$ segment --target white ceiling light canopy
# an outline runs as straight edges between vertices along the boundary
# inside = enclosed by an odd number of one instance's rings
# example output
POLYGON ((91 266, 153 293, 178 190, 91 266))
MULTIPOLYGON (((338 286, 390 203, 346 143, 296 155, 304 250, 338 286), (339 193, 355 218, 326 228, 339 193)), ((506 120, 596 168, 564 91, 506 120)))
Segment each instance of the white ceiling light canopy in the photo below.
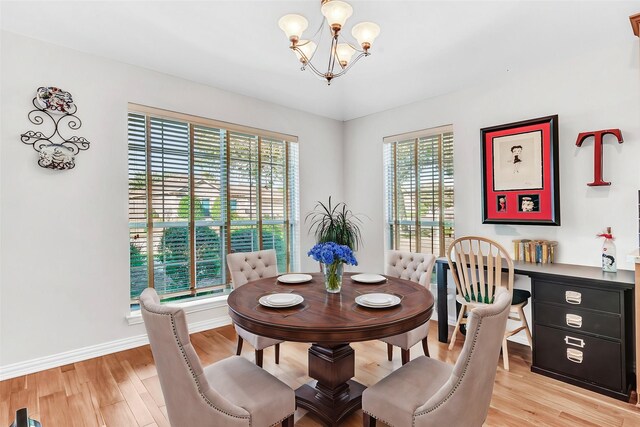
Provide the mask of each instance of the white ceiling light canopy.
POLYGON ((302 70, 309 68, 313 73, 326 80, 329 85, 334 78, 345 74, 359 59, 370 55, 370 50, 373 42, 380 32, 380 27, 372 22, 363 22, 355 25, 352 30, 352 34, 358 42, 358 47, 346 42, 341 42, 341 32, 347 20, 353 13, 353 8, 346 2, 339 0, 321 0, 321 12, 324 17, 322 24, 313 37, 316 41, 301 39, 303 31, 308 27, 308 20, 302 16, 295 14, 287 14, 280 18, 278 25, 285 33, 291 43, 290 47, 296 55, 302 64, 302 70), (311 63, 323 31, 325 27, 325 22, 331 31, 331 41, 327 71, 323 73, 311 63), (354 59, 356 52, 360 53, 354 59), (336 71, 336 64, 340 67, 336 71))

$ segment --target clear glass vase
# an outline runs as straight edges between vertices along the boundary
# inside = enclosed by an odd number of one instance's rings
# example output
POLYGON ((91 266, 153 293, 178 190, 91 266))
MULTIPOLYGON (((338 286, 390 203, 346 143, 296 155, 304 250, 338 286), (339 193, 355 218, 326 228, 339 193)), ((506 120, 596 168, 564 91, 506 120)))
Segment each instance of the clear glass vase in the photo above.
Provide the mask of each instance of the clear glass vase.
POLYGON ((323 264, 322 266, 324 275, 325 287, 327 292, 332 293, 340 293, 341 289, 342 282, 342 278, 344 263, 342 262, 335 262, 330 264, 323 264))

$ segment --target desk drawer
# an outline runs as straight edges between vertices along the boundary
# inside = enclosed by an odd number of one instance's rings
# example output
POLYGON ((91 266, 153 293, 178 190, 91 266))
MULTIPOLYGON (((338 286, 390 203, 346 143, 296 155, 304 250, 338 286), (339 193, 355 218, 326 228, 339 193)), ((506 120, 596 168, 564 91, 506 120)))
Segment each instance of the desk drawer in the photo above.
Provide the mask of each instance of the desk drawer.
POLYGON ((621 391, 623 389, 621 344, 619 343, 578 333, 573 333, 550 327, 536 325, 534 337, 535 365, 544 369, 576 378, 580 380, 613 390, 621 391))
POLYGON ((584 332, 596 334, 616 339, 622 339, 621 317, 619 315, 590 311, 538 302, 534 303, 534 318, 536 323, 561 328, 569 332, 584 332))
POLYGON ((592 309, 617 314, 621 314, 620 299, 620 293, 616 291, 610 291, 599 289, 561 284, 536 280, 534 280, 534 293, 536 302, 549 302, 561 304, 567 307, 592 309))

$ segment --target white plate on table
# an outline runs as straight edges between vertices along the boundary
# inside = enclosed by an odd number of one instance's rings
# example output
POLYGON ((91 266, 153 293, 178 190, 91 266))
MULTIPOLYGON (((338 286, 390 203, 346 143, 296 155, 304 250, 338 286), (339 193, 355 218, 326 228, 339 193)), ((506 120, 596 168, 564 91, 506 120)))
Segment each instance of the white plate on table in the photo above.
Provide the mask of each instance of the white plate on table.
POLYGON ((396 295, 392 294, 382 293, 370 293, 366 294, 360 295, 355 298, 356 303, 362 306, 370 308, 385 308, 392 307, 397 305, 401 303, 401 298, 396 295))
POLYGON ((290 293, 277 293, 275 294, 268 294, 263 296, 259 299, 259 303, 264 306, 274 308, 282 308, 291 307, 299 304, 305 300, 301 295, 290 293))
POLYGON ((308 274, 285 274, 278 277, 278 281, 281 283, 290 284, 296 284, 308 282, 312 280, 312 276, 308 274))
POLYGON ((364 273, 362 274, 358 274, 351 276, 351 279, 356 282, 367 284, 375 284, 380 283, 386 281, 386 279, 384 276, 377 274, 364 273))

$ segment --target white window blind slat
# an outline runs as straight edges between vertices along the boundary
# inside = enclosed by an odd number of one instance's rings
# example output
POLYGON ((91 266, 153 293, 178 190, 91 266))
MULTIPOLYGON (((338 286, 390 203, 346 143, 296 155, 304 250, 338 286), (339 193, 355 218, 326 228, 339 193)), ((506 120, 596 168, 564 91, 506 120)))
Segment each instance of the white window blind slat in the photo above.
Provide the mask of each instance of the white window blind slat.
POLYGON ((427 130, 398 136, 396 140, 385 139, 384 156, 385 169, 384 174, 385 182, 386 226, 388 239, 387 246, 396 249, 417 252, 429 252, 441 257, 454 237, 454 226, 453 135, 449 127, 441 127, 434 130, 427 130))
POLYGON ((214 286, 226 282, 226 271, 224 264, 226 253, 223 240, 224 234, 222 209, 226 207, 226 192, 223 186, 222 174, 226 174, 226 167, 224 143, 224 130, 206 127, 198 125, 192 125, 193 133, 193 202, 195 229, 195 288, 214 286))
POLYGON ((131 289, 132 302, 147 286, 154 286, 161 296, 171 298, 196 295, 200 292, 229 291, 225 259, 227 253, 274 248, 278 254, 279 271, 284 272, 296 267, 298 232, 298 152, 296 143, 204 125, 202 120, 190 122, 132 111, 128 116, 129 170, 129 202, 131 289))
POLYGON ((299 245, 300 239, 299 233, 300 229, 299 188, 299 182, 297 178, 299 175, 299 144, 296 142, 288 144, 286 152, 288 176, 287 183, 287 192, 288 200, 287 207, 288 211, 287 218, 288 226, 286 231, 287 233, 288 255, 287 259, 288 265, 287 271, 298 271, 300 249, 299 245))
POLYGON ((144 115, 129 113, 128 118, 128 158, 129 182, 130 262, 130 284, 132 294, 139 294, 149 283, 148 268, 147 215, 147 184, 146 127, 144 115))

